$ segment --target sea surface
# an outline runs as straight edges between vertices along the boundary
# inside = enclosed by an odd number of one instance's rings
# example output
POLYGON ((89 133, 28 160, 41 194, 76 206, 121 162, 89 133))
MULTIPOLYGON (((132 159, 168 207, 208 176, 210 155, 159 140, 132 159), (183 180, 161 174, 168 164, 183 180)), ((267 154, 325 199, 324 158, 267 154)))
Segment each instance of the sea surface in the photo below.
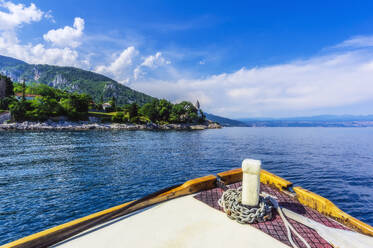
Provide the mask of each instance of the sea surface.
POLYGON ((0 245, 42 230, 146 195, 157 190, 208 174, 214 174, 234 168, 240 167, 244 158, 260 159, 263 163, 263 168, 289 180, 295 184, 315 192, 331 200, 348 213, 368 223, 373 225, 373 128, 247 128, 225 128, 218 130, 190 131, 130 131, 36 132, 0 132, 0 245))

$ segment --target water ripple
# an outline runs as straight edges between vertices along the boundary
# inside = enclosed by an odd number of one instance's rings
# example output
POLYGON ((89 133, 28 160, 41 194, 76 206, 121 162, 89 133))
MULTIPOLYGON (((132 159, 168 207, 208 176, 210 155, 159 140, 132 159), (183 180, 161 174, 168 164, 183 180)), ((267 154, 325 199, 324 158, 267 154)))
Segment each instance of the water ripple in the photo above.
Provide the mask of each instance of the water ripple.
POLYGON ((211 130, 191 132, 108 131, 64 132, 0 132, 0 244, 5 243, 59 224, 138 198, 162 188, 180 183, 192 178, 216 173, 240 166, 242 159, 249 157, 263 160, 264 168, 289 180, 298 185, 313 191, 333 201, 342 209, 352 215, 373 225, 373 128, 225 128, 221 130, 211 130))

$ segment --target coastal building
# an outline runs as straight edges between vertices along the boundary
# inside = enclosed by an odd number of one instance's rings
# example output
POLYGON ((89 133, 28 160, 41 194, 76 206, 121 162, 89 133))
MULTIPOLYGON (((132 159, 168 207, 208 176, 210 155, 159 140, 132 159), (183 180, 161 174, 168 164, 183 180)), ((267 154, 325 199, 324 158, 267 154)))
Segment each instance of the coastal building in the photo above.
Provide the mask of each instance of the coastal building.
MULTIPOLYGON (((41 95, 33 94, 25 94, 25 99, 28 100, 32 100, 41 95)), ((22 98, 22 93, 15 93, 15 96, 17 100, 23 99, 22 98)))
POLYGON ((113 106, 109 103, 103 103, 102 106, 103 110, 105 110, 106 112, 107 109, 112 107, 113 106))

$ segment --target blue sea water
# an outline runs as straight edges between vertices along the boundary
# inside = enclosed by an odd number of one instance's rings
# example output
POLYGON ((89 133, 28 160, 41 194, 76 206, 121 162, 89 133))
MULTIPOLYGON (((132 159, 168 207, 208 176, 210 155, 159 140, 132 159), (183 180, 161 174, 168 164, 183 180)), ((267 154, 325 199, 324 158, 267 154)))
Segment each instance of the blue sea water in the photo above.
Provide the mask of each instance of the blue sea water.
POLYGON ((241 161, 245 158, 262 159, 263 168, 289 180, 295 184, 315 192, 331 200, 348 213, 372 225, 373 221, 373 128, 225 128, 218 130, 190 131, 94 131, 72 132, 0 132, 0 245, 42 230, 146 195, 157 190, 208 174, 214 174, 241 166, 241 161))

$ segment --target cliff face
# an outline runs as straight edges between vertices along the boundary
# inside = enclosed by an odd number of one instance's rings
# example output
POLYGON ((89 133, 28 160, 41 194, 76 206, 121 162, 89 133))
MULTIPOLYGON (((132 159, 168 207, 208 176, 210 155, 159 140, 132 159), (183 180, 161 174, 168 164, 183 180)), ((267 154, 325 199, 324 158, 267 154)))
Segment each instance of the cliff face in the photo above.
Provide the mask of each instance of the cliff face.
POLYGON ((28 64, 22 61, 0 55, 0 73, 9 77, 16 82, 20 82, 23 78, 28 84, 33 82, 46 84, 53 87, 72 92, 85 93, 91 95, 96 102, 99 102, 102 97, 104 101, 108 101, 114 96, 117 100, 117 104, 123 104, 135 102, 141 105, 151 101, 155 98, 145 94, 131 89, 103 75, 96 73, 72 67, 65 67, 57 66, 28 64))
POLYGON ((68 81, 68 80, 64 78, 61 74, 56 74, 56 75, 53 80, 49 85, 50 86, 57 88, 64 88, 68 87, 69 82, 68 81))

